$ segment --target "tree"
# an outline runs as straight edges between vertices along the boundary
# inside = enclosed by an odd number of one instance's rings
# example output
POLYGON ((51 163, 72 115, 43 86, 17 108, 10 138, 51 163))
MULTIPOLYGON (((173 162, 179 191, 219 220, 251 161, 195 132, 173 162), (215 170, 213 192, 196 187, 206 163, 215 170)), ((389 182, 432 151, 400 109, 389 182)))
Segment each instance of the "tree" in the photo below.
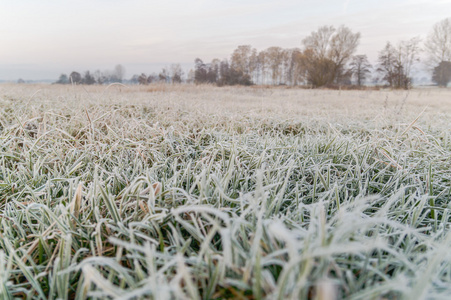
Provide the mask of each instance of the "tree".
POLYGON ((112 78, 114 76, 117 82, 122 82, 123 79, 125 75, 126 70, 124 69, 126 68, 119 64, 117 66, 116 64, 114 71, 113 70, 113 74, 112 78))
POLYGON ((206 66, 200 58, 196 58, 195 61, 194 81, 195 81, 196 84, 205 83, 207 82, 207 68, 206 66))
POLYGON ((347 77, 349 77, 349 72, 345 70, 345 66, 349 60, 350 60, 358 45, 360 40, 360 33, 352 33, 350 29, 344 26, 340 26, 336 32, 333 36, 331 40, 330 55, 330 59, 333 61, 335 66, 334 71, 334 76, 337 83, 341 80, 346 80, 347 77))
POLYGON ((409 40, 405 41, 401 41, 398 46, 398 56, 405 76, 410 78, 414 64, 418 63, 420 60, 419 56, 421 51, 420 44, 421 41, 419 37, 414 37, 409 40))
POLYGON ((251 46, 249 45, 241 45, 237 47, 232 54, 231 59, 230 66, 237 71, 244 74, 250 74, 250 58, 252 54, 253 51, 251 46))
POLYGON ((308 58, 306 72, 311 74, 306 75, 312 85, 317 86, 325 85, 333 83, 340 83, 346 76, 349 72, 345 68, 355 51, 360 41, 360 33, 354 33, 347 27, 342 25, 337 30, 332 26, 325 26, 321 27, 316 31, 312 32, 310 36, 306 37, 302 42, 304 46, 305 57, 308 58), (319 69, 328 74, 318 74, 319 69))
POLYGON ((162 68, 161 72, 158 75, 158 81, 164 83, 168 83, 169 80, 170 82, 170 78, 169 73, 167 69, 168 68, 162 68))
POLYGON ((391 88, 403 88, 407 89, 410 88, 412 80, 411 76, 411 72, 414 64, 419 61, 419 56, 420 50, 419 45, 420 39, 416 37, 409 40, 400 42, 396 48, 388 42, 387 43, 384 49, 379 52, 378 60, 379 64, 377 71, 383 75, 382 80, 386 81, 391 88))
POLYGON ((259 65, 258 53, 256 49, 254 49, 256 48, 252 49, 251 54, 249 58, 249 64, 248 62, 249 70, 249 74, 251 77, 252 82, 256 82, 258 81, 259 65))
POLYGON ((141 85, 147 85, 148 83, 148 79, 146 74, 144 73, 142 73, 138 78, 138 83, 141 85))
POLYGON ((206 79, 208 83, 217 83, 219 76, 220 60, 216 58, 212 60, 212 62, 206 65, 207 70, 206 79))
POLYGON ((100 70, 96 70, 95 72, 94 70, 93 76, 96 82, 96 83, 101 85, 108 81, 108 79, 100 70))
POLYGON ((441 61, 438 66, 434 68, 433 73, 432 80, 440 86, 445 87, 447 86, 450 81, 451 83, 451 62, 449 61, 441 61))
POLYGON ((67 84, 69 83, 69 79, 67 75, 66 74, 62 74, 58 77, 60 78, 54 83, 59 84, 67 84))
POLYGON ((147 77, 147 83, 150 84, 150 83, 159 81, 159 74, 158 76, 155 72, 151 74, 147 77))
POLYGON ((262 51, 258 53, 257 60, 257 83, 259 80, 260 75, 261 77, 260 83, 262 84, 265 84, 266 82, 267 68, 267 63, 266 52, 264 51, 262 51))
POLYGON ((390 87, 395 88, 400 88, 404 86, 409 84, 409 79, 404 76, 401 63, 399 59, 399 55, 396 48, 392 46, 390 42, 387 43, 383 50, 380 51, 378 57, 379 66, 377 71, 382 74, 382 80, 387 82, 390 87))
POLYGON ((271 70, 271 76, 272 82, 274 85, 282 83, 281 82, 281 78, 280 78, 283 73, 282 66, 282 64, 284 60, 284 51, 282 48, 278 47, 270 47, 265 51, 266 53, 266 57, 269 69, 271 70))
POLYGON ((96 80, 95 79, 90 73, 90 71, 86 71, 84 77, 82 79, 82 83, 88 85, 90 85, 95 84, 96 80))
POLYGON ((171 77, 172 83, 181 83, 182 81, 183 72, 180 64, 172 64, 170 68, 171 72, 171 77))
POLYGON ((130 79, 130 83, 133 84, 139 84, 139 79, 140 75, 134 74, 130 79))
POLYGON ((190 69, 187 75, 186 83, 187 82, 189 84, 195 83, 194 82, 194 70, 192 69, 190 69))
POLYGON ((432 67, 438 66, 441 62, 446 61, 451 61, 451 18, 447 18, 435 24, 432 30, 429 34, 426 40, 425 45, 425 50, 429 57, 427 63, 432 67))
POLYGON ((307 49, 303 52, 302 63, 306 72, 306 81, 314 87, 319 87, 324 86, 330 84, 334 81, 334 74, 332 71, 334 68, 334 62, 326 57, 320 58, 316 55, 312 49, 307 49))
POLYGON ((81 77, 80 73, 73 71, 69 76, 70 82, 76 84, 80 84, 82 81, 82 75, 81 77))
POLYGON ((371 72, 371 68, 372 68, 371 64, 369 63, 366 55, 356 55, 355 57, 354 55, 350 64, 350 69, 355 77, 357 81, 357 86, 361 86, 371 72))
POLYGON ((229 84, 230 80, 230 69, 228 61, 226 59, 220 62, 219 71, 219 78, 217 81, 217 85, 220 86, 221 86, 229 84))
POLYGON ((292 56, 291 60, 290 71, 290 77, 292 85, 296 85, 303 81, 305 76, 305 68, 303 62, 303 58, 304 60, 303 54, 301 50, 296 48, 292 50, 291 56, 292 56))
POLYGON ((218 86, 229 85, 252 85, 252 81, 250 75, 243 72, 230 67, 230 66, 227 60, 224 60, 219 63, 219 68, 218 77, 216 82, 218 86))
POLYGON ((335 30, 334 26, 321 26, 317 31, 313 31, 310 36, 306 37, 302 42, 306 50, 311 51, 312 55, 318 58, 325 58, 329 56, 330 48, 330 43, 335 30))

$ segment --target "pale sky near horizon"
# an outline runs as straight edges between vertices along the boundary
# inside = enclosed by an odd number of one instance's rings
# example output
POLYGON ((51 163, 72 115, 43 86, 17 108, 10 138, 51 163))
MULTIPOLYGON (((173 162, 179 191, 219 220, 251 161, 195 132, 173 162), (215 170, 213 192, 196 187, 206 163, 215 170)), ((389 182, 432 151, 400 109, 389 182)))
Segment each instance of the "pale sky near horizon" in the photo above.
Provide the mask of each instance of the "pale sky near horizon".
POLYGON ((198 57, 207 62, 214 58, 227 58, 238 45, 249 44, 261 51, 273 45, 288 48, 301 47, 301 40, 322 25, 338 26, 343 24, 362 35, 357 54, 367 54, 372 63, 387 41, 394 43, 417 36, 424 40, 434 24, 443 19, 451 16, 451 0, 379 0, 344 0, 340 1, 324 0, 281 0, 277 1, 259 0, 197 0, 187 1, 177 0, 155 1, 133 0, 63 0, 59 1, 43 0, 0 0, 0 80, 16 80, 20 78, 27 80, 56 79, 62 73, 113 69, 116 64, 125 65, 127 79, 134 74, 157 72, 164 66, 168 66, 172 63, 181 63, 186 69, 193 65, 194 58, 198 57))

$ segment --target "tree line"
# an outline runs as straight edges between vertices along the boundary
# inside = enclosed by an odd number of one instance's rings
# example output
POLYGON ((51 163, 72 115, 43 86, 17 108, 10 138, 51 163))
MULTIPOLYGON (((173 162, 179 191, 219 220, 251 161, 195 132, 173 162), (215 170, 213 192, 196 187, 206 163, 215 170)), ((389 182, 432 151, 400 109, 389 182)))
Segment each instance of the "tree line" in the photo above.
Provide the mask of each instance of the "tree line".
POLYGON ((149 75, 143 73, 139 75, 134 75, 129 79, 125 79, 125 67, 119 64, 112 70, 101 71, 99 70, 92 72, 88 70, 82 74, 76 71, 73 71, 68 75, 64 73, 60 75, 58 80, 54 83, 59 84, 83 84, 87 85, 100 84, 123 83, 134 84, 139 84, 143 85, 157 82, 162 83, 181 83, 184 81, 189 82, 183 78, 184 74, 180 64, 173 64, 168 68, 164 68, 158 73, 153 73, 149 75))
MULTIPOLYGON (((239 46, 232 52, 229 59, 214 59, 209 63, 197 57, 194 62, 194 70, 190 70, 186 76, 179 64, 173 64, 169 67, 163 68, 160 73, 133 75, 126 83, 146 85, 154 82, 177 83, 215 84, 219 86, 230 85, 307 85, 313 87, 334 87, 346 85, 363 86, 370 79, 376 83, 394 88, 410 88, 412 84, 412 75, 414 67, 420 60, 420 54, 424 51, 428 57, 425 63, 432 72, 432 80, 440 86, 447 86, 451 79, 451 17, 436 23, 424 43, 417 37, 394 44, 389 42, 379 51, 376 66, 370 65, 366 54, 355 54, 361 38, 360 34, 343 25, 337 28, 330 26, 322 26, 303 39, 300 48, 286 49, 279 47, 272 47, 259 51, 248 44, 239 46)), ((92 73, 87 71, 82 75, 73 71, 69 76, 62 74, 56 83, 97 84, 123 82, 125 71, 124 66, 118 65, 111 71, 102 72, 96 71, 92 73)))
POLYGON ((228 85, 241 84, 245 85, 258 84, 285 85, 308 85, 312 87, 333 87, 345 85, 353 85, 362 86, 375 74, 371 79, 376 83, 399 89, 411 88, 413 68, 420 60, 420 55, 424 50, 428 56, 426 64, 432 72, 432 80, 440 86, 447 86, 451 79, 451 17, 436 24, 423 45, 418 37, 402 41, 394 45, 390 41, 379 51, 376 65, 372 67, 365 54, 355 54, 360 41, 360 33, 353 32, 346 26, 335 27, 331 26, 322 26, 302 40, 302 48, 286 49, 278 47, 271 47, 260 52, 248 45, 243 45, 234 50, 229 59, 222 60, 214 59, 209 63, 204 63, 199 57, 195 61, 195 83, 211 83, 219 85, 228 85))
POLYGON ((88 70, 81 74, 79 72, 73 71, 68 75, 63 73, 55 83, 58 84, 87 84, 85 85, 99 84, 122 83, 124 79, 125 73, 125 68, 120 64, 115 66, 113 70, 102 71, 98 70, 92 72, 88 70))
POLYGON ((149 75, 142 73, 139 75, 133 75, 131 79, 130 78, 130 83, 144 85, 157 82, 162 83, 181 83, 185 80, 183 79, 184 73, 180 64, 176 63, 178 64, 173 64, 169 67, 165 67, 158 73, 153 73, 149 75))

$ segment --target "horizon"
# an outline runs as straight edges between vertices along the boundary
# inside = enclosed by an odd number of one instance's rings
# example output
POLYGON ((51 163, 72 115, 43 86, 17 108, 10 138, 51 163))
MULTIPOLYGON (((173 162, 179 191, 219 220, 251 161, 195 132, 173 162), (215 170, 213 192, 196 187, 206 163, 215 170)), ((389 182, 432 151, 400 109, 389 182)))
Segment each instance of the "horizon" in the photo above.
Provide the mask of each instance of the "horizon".
MULTIPOLYGON (((434 24, 447 17, 451 8, 451 0, 436 1, 432 4, 426 1, 371 1, 364 3, 353 1, 297 1, 287 0, 276 3, 269 1, 196 1, 189 3, 175 0, 157 4, 140 0, 126 1, 98 1, 94 3, 86 1, 68 1, 57 3, 47 0, 38 3, 28 0, 19 2, 8 0, 0 4, 0 81, 33 80, 56 80, 60 74, 65 73, 113 69, 118 63, 126 68, 125 78, 131 78, 134 74, 159 72, 162 68, 180 62, 185 72, 194 67, 194 59, 198 57, 207 63, 214 58, 227 59, 238 45, 250 45, 260 51, 272 46, 287 48, 300 48, 302 39, 323 25, 346 26, 362 35, 356 54, 366 54, 372 64, 376 62, 377 54, 389 40, 392 44, 418 36, 424 41, 434 24)), ((417 65, 417 72, 421 78, 426 72, 425 66, 417 65)))

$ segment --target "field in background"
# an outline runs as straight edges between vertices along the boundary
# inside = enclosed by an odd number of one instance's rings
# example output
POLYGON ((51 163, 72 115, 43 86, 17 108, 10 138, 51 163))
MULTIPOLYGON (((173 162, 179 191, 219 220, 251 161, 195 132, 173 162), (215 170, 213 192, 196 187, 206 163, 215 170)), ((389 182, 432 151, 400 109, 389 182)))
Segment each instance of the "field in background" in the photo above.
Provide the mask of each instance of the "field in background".
POLYGON ((451 89, 424 89, 405 91, 350 91, 247 87, 174 86, 96 87, 90 86, 6 85, 0 86, 0 295, 4 298, 30 296, 40 299, 82 299, 89 296, 95 299, 117 296, 121 299, 201 298, 206 299, 315 298, 321 299, 446 298, 451 292, 450 180, 451 173, 451 89))

